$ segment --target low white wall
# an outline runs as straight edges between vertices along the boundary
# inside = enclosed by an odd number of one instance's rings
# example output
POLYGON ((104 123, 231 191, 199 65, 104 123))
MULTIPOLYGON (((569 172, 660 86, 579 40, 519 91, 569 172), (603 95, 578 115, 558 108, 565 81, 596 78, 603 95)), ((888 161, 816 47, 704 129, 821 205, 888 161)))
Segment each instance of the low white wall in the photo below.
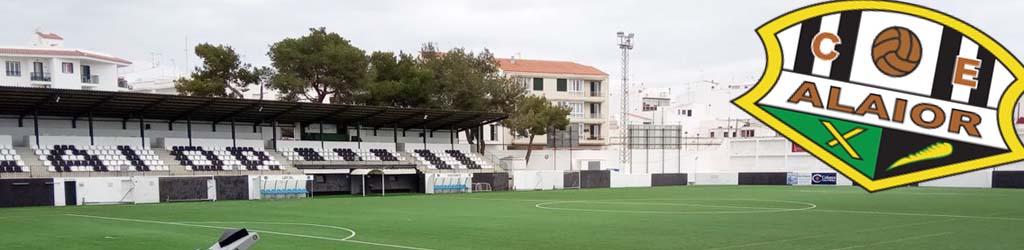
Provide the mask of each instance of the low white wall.
POLYGON ((100 203, 133 203, 136 196, 132 195, 134 183, 130 177, 78 177, 76 178, 54 178, 55 184, 60 183, 61 185, 54 185, 55 189, 60 186, 60 197, 59 201, 55 200, 58 206, 63 205, 67 203, 64 196, 64 183, 68 181, 73 181, 77 184, 76 191, 76 200, 78 205, 82 205, 100 203))
POLYGON ((651 174, 628 174, 615 172, 611 172, 610 177, 610 187, 614 188, 621 187, 651 187, 651 174))
POLYGON ((134 183, 134 187, 132 194, 135 203, 159 203, 159 177, 138 176, 131 179, 134 183))
POLYGON ((513 179, 514 189, 522 191, 527 190, 541 190, 564 189, 564 171, 531 171, 527 170, 525 171, 514 171, 510 173, 513 179))
MULTIPOLYGON (((148 149, 151 144, 151 138, 146 138, 143 144, 143 140, 138 137, 95 137, 91 140, 89 136, 40 136, 39 139, 40 145, 78 145, 82 146, 95 145, 127 145, 135 147, 143 146, 148 149)), ((35 136, 27 136, 26 140, 34 144, 35 142, 35 136)))
POLYGON ((427 149, 435 153, 443 152, 446 150, 453 150, 451 149, 459 150, 463 152, 471 152, 472 145, 466 144, 447 144, 429 143, 425 145, 421 143, 404 143, 404 150, 407 152, 412 152, 417 149, 427 149))
POLYGON ((12 141, 12 137, 9 135, 0 135, 0 146, 12 147, 13 146, 12 141))
POLYGON ((992 187, 992 171, 988 169, 981 170, 932 180, 919 183, 919 186, 926 187, 964 187, 987 188, 992 187))
POLYGON ((700 185, 738 185, 738 173, 697 173, 695 176, 695 184, 700 185))
POLYGON ((343 148, 354 149, 385 149, 391 152, 396 152, 396 144, 391 142, 350 142, 328 141, 324 141, 322 145, 320 141, 291 141, 279 140, 277 143, 277 151, 292 151, 296 148, 309 148, 318 149, 322 146, 327 149, 343 148))
MULTIPOLYGON (((233 142, 231 139, 202 139, 193 137, 191 145, 196 146, 201 146, 205 149, 212 149, 214 148, 221 149, 235 145, 239 147, 252 147, 258 149, 264 149, 264 140, 252 140, 238 139, 233 142)), ((171 149, 174 146, 189 146, 189 138, 161 138, 157 140, 157 148, 171 149)))

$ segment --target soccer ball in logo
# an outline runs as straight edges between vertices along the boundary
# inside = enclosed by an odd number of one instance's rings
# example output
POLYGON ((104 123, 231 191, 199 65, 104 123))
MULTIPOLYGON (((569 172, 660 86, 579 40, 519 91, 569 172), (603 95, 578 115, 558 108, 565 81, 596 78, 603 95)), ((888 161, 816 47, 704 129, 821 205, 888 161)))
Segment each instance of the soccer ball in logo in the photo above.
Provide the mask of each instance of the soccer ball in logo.
POLYGON ((902 77, 914 71, 920 63, 922 49, 921 44, 917 36, 909 29, 902 27, 894 26, 886 29, 878 33, 874 40, 872 48, 872 56, 875 65, 879 71, 886 75, 894 77, 902 77))

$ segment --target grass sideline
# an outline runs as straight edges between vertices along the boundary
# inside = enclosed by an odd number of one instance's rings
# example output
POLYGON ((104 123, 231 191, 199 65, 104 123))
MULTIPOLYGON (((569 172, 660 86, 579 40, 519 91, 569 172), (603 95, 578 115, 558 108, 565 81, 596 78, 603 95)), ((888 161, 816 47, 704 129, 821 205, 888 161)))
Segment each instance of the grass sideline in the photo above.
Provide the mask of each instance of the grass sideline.
POLYGON ((377 197, 334 196, 300 200, 199 202, 135 205, 15 208, 0 209, 0 246, 6 249, 205 249, 216 240, 223 227, 244 227, 260 232, 263 238, 256 249, 733 249, 1024 249, 1024 237, 1020 237, 1020 225, 1024 223, 1024 190, 939 188, 904 188, 869 194, 856 187, 729 186, 677 187, 575 190, 377 197))

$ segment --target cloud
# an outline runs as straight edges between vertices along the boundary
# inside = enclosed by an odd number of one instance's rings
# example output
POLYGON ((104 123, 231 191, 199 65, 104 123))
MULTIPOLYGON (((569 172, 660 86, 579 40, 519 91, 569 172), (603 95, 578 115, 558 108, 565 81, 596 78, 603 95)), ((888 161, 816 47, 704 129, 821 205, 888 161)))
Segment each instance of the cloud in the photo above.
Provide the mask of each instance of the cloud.
MULTIPOLYGON (((244 56, 244 60, 257 65, 270 64, 266 54, 268 45, 284 38, 305 35, 308 28, 323 26, 342 35, 366 51, 415 51, 425 42, 436 42, 441 48, 462 47, 474 50, 489 49, 503 58, 517 54, 533 59, 570 60, 594 66, 610 74, 613 89, 617 89, 620 76, 620 54, 616 47, 615 31, 636 32, 636 49, 632 51, 632 80, 650 86, 672 86, 700 80, 743 81, 760 75, 764 58, 760 42, 754 33, 754 28, 781 14, 814 2, 805 0, 797 1, 478 1, 467 0, 413 1, 388 0, 376 1, 318 1, 222 0, 98 1, 48 0, 45 8, 37 8, 39 1, 15 0, 5 2, 0 14, 8 21, 0 45, 26 45, 33 29, 39 27, 66 37, 66 46, 95 50, 128 58, 137 62, 137 71, 157 59, 164 66, 186 70, 186 59, 193 66, 198 62, 187 45, 205 42, 231 45, 244 56)), ((1024 37, 1016 26, 1017 11, 1024 3, 1009 1, 934 2, 916 1, 963 19, 987 32, 1013 51, 1024 51, 1024 37)))

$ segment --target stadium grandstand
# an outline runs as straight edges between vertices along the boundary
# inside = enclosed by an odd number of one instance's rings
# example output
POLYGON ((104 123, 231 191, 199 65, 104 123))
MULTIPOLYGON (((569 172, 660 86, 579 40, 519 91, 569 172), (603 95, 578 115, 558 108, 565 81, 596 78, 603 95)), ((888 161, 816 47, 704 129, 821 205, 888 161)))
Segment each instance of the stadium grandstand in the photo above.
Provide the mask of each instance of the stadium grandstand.
MULTIPOLYGON (((389 192, 429 192, 468 192, 472 191, 471 175, 508 177, 496 164, 476 153, 458 137, 459 132, 497 122, 508 116, 497 113, 235 99, 45 88, 0 87, 0 130, 6 131, 0 135, 0 185, 7 187, 17 184, 20 196, 2 195, 0 207, 163 202, 173 201, 290 198, 324 194, 385 194, 389 192)), ((486 189, 507 184, 483 183, 486 189)))

